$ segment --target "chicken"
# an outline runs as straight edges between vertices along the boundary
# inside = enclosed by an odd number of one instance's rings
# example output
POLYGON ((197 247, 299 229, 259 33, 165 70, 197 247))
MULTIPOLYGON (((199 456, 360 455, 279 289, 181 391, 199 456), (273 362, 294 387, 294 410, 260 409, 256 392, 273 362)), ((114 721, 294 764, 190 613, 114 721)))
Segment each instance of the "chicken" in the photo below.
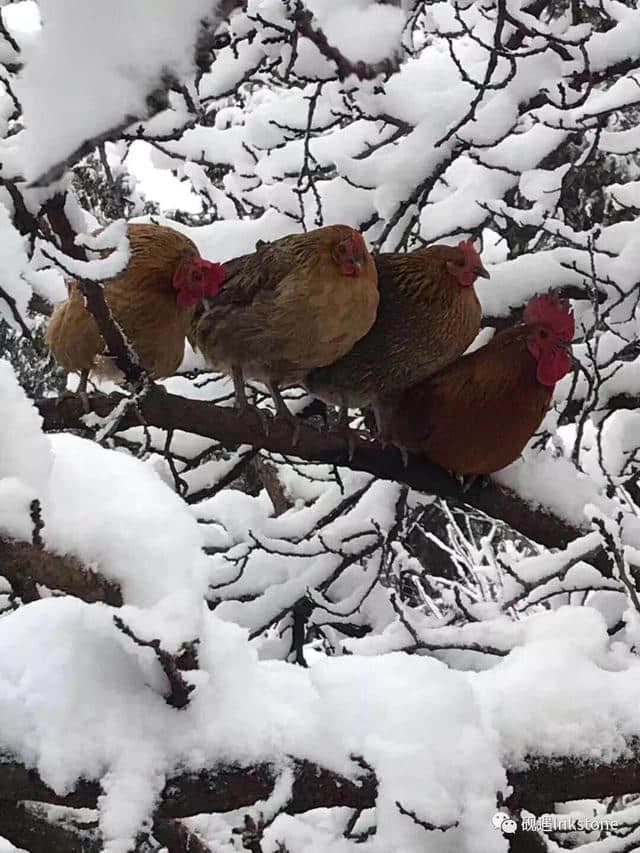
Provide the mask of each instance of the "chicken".
POLYGON ((532 298, 525 310, 522 324, 498 332, 489 343, 455 362, 437 374, 407 390, 393 411, 391 424, 394 442, 403 448, 423 455, 432 461, 460 475, 493 473, 514 461, 538 428, 549 406, 555 384, 572 369, 568 345, 574 334, 574 319, 567 302, 550 293, 532 298))
POLYGON ((376 321, 370 331, 346 355, 329 366, 311 371, 304 382, 311 393, 328 403, 340 406, 344 416, 348 407, 373 406, 379 434, 385 439, 389 437, 388 412, 400 393, 410 386, 434 373, 461 355, 475 337, 480 327, 481 309, 473 286, 478 276, 489 278, 471 241, 462 241, 457 246, 433 245, 408 253, 388 253, 375 256, 380 300, 376 321))
MULTIPOLYGON (((168 227, 152 224, 129 224, 130 259, 127 268, 118 276, 105 282, 104 295, 114 318, 120 325, 143 365, 154 378, 162 378, 174 373, 182 361, 186 335, 191 324, 194 308, 204 296, 215 295, 224 277, 223 266, 201 258, 195 245, 188 237, 168 227)), ((93 316, 86 309, 82 292, 76 282, 69 282, 69 297, 56 307, 49 322, 45 338, 57 362, 69 372, 81 372, 81 391, 90 371, 99 376, 114 376, 109 359, 104 357, 104 343, 93 316)))
POLYGON ((262 243, 255 252, 225 262, 227 277, 219 293, 209 302, 197 324, 196 333, 197 345, 212 366, 233 376, 237 406, 245 407, 244 378, 263 381, 270 388, 278 414, 291 416, 280 394, 280 387, 299 383, 312 368, 329 364, 345 354, 372 327, 378 305, 377 275, 375 265, 360 233, 345 225, 332 225, 301 234, 290 235, 270 243, 262 243))

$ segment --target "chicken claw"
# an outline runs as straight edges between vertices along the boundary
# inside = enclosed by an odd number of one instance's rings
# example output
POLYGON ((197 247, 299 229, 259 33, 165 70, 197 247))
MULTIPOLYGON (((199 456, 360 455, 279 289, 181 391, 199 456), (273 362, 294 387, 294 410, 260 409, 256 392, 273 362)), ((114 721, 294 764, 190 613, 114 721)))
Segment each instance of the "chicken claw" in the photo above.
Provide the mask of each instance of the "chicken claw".
POLYGON ((90 414, 92 410, 90 401, 86 390, 89 371, 83 369, 80 373, 80 379, 76 390, 72 392, 69 388, 65 390, 59 395, 59 399, 79 399, 81 402, 84 414, 90 414))
POLYGON ((232 377, 234 386, 235 402, 236 408, 241 411, 246 411, 249 407, 250 409, 246 396, 244 385, 244 379, 243 372, 241 367, 233 366, 232 371, 232 377))
POLYGON ((490 483, 490 476, 483 474, 474 474, 461 477, 460 480, 463 494, 468 493, 472 488, 481 489, 485 488, 490 483))
POLYGON ((338 421, 334 429, 338 433, 343 437, 347 445, 348 453, 348 460, 351 464, 355 451, 355 438, 358 432, 350 428, 349 413, 349 408, 343 404, 340 408, 338 421))
POLYGON ((300 430, 301 426, 299 418, 296 417, 287 406, 276 383, 270 382, 267 386, 275 404, 276 416, 286 419, 292 425, 292 447, 296 446, 299 439, 300 430))

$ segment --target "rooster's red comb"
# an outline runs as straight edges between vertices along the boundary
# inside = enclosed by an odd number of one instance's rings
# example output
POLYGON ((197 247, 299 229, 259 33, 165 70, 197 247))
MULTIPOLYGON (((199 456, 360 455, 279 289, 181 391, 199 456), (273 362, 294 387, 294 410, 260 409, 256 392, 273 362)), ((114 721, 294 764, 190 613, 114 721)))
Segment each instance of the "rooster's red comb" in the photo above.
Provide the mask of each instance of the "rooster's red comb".
POLYGON ((480 263, 480 256, 471 239, 459 241, 457 246, 463 253, 468 265, 475 265, 480 263))
POLYGON ((533 297, 525 308, 523 319, 526 324, 543 324, 551 328, 559 339, 568 342, 573 339, 575 331, 574 317, 567 299, 562 298, 551 292, 533 297))

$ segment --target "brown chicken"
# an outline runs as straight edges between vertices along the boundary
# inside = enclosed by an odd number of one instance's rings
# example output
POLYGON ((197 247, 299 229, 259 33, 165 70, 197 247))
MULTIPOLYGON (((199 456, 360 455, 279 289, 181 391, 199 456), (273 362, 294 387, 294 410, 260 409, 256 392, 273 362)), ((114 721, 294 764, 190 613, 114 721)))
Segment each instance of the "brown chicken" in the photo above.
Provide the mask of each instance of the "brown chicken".
MULTIPOLYGON (((194 308, 204 296, 212 296, 217 292, 224 276, 223 266, 202 259, 195 245, 188 237, 168 227, 152 224, 130 224, 127 228, 130 246, 130 258, 127 268, 118 276, 105 282, 104 295, 114 318, 120 325, 143 365, 155 379, 174 374, 182 360, 186 335, 191 324, 194 308)), ((81 372, 80 390, 84 390, 89 371, 99 376, 114 376, 109 359, 104 357, 104 343, 94 319, 85 307, 83 294, 76 283, 69 282, 69 297, 56 307, 49 322, 45 339, 57 362, 69 372, 81 372)))
POLYGON ((486 345, 460 359, 429 379, 407 390, 401 398, 392 415, 393 440, 401 447, 423 455, 432 461, 458 474, 488 474, 503 468, 515 460, 539 426, 549 406, 555 385, 571 368, 569 344, 574 334, 574 319, 567 302, 552 294, 532 298, 524 312, 524 323, 500 332, 486 345))
POLYGON ((377 275, 375 265, 360 233, 345 225, 331 225, 307 233, 290 235, 270 243, 263 244, 253 253, 225 262, 227 276, 220 291, 203 312, 196 329, 197 345, 212 366, 233 376, 237 405, 245 407, 244 378, 251 378, 268 384, 279 414, 290 416, 278 387, 298 384, 312 368, 329 364, 349 351, 372 326, 378 305, 377 275))
POLYGON ((473 286, 478 276, 489 278, 471 241, 462 241, 457 246, 433 245, 408 253, 389 253, 375 256, 380 300, 376 321, 368 334, 359 341, 348 354, 329 366, 311 371, 304 384, 311 393, 329 403, 340 406, 344 418, 348 407, 373 407, 380 436, 388 438, 388 412, 402 391, 439 370, 462 354, 476 336, 480 326, 481 309, 473 286))

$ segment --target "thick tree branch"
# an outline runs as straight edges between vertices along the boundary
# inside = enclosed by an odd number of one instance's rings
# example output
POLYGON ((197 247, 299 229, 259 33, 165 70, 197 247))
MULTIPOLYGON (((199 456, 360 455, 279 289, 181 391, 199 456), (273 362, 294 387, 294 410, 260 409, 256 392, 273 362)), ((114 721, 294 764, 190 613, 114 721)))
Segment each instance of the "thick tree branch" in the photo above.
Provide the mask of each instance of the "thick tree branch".
POLYGON ((108 581, 93 571, 85 567, 75 558, 69 555, 59 555, 40 548, 30 543, 14 541, 10 539, 0 537, 0 575, 4 576, 11 584, 15 593, 25 601, 30 601, 38 598, 35 587, 36 583, 70 594, 88 603, 101 602, 117 607, 122 605, 122 596, 118 585, 108 581))
MULTIPOLYGON (((591 763, 569 756, 554 758, 529 757, 527 770, 507 770, 508 783, 514 789, 504 805, 515 811, 525 808, 536 815, 552 809, 554 802, 566 802, 578 799, 597 799, 640 792, 640 744, 635 741, 629 744, 628 756, 611 763, 591 763)), ((253 805, 260 800, 268 799, 278 778, 278 771, 269 764, 259 764, 249 767, 223 765, 191 775, 186 774, 168 779, 155 815, 156 820, 174 820, 202 813, 226 812, 253 805)), ((290 814, 302 813, 315 808, 343 806, 359 809, 375 806, 378 784, 374 772, 365 769, 357 780, 346 778, 306 761, 293 761, 294 779, 291 798, 284 810, 290 814)), ((7 804, 25 800, 69 807, 95 809, 101 792, 98 783, 80 782, 73 792, 65 796, 58 796, 42 782, 37 773, 14 761, 5 758, 0 761, 0 815, 7 804)))
POLYGON ((527 761, 528 769, 508 771, 508 778, 513 790, 505 805, 514 810, 525 808, 535 814, 553 810, 553 802, 565 802, 582 799, 597 799, 640 792, 640 743, 637 739, 628 745, 628 755, 611 764, 580 761, 566 757, 551 759, 539 759, 532 757, 527 761))
POLYGON ((95 825, 87 827, 70 820, 58 821, 52 820, 46 809, 41 806, 30 803, 0 801, 0 836, 5 838, 17 847, 30 853, 95 853, 100 853, 103 847, 95 825))
MULTIPOLYGON (((547 511, 533 507, 513 493, 491 482, 485 486, 476 485, 463 494, 459 482, 441 468, 415 456, 410 456, 408 466, 404 466, 400 453, 394 448, 383 449, 379 444, 354 432, 353 439, 353 456, 349 461, 349 450, 343 433, 321 431, 305 423, 299 424, 297 444, 292 448, 292 426, 286 419, 272 419, 267 434, 257 414, 241 415, 234 409, 166 393, 160 386, 154 386, 137 405, 147 424, 163 429, 181 430, 217 440, 230 449, 246 444, 262 449, 315 462, 342 466, 370 473, 379 478, 405 483, 413 488, 444 498, 455 498, 479 509, 493 517, 501 519, 521 533, 547 547, 562 548, 586 531, 567 522, 547 511)), ((65 397, 39 399, 36 404, 44 420, 44 429, 56 431, 82 427, 83 405, 80 399, 65 397)), ((91 410, 105 419, 126 398, 120 394, 95 394, 88 396, 91 410)), ((139 424, 137 412, 127 411, 119 418, 116 428, 122 430, 139 424)), ((603 552, 596 564, 604 574, 610 574, 609 564, 603 552)))
MULTIPOLYGON (((155 815, 161 819, 178 819, 202 813, 225 812, 252 805, 260 800, 268 799, 278 778, 278 770, 269 764, 259 764, 249 767, 225 765, 196 774, 185 774, 168 779, 155 815)), ((295 814, 321 807, 347 806, 353 808, 367 808, 374 804, 377 793, 377 781, 373 773, 366 773, 354 780, 339 775, 309 762, 295 760, 293 764, 294 778, 291 797, 286 808, 287 813, 295 814)), ((101 791, 99 784, 81 781, 73 792, 65 796, 59 796, 43 783, 36 772, 6 758, 0 760, 0 803, 27 800, 75 808, 96 808, 101 791)))
POLYGON ((197 834, 188 830, 180 821, 166 820, 159 820, 154 822, 153 829, 153 835, 158 842, 167 848, 168 853, 216 853, 213 849, 204 843, 197 834))
POLYGON ((58 238, 61 250, 70 257, 83 261, 87 261, 87 254, 83 247, 75 243, 76 233, 73 229, 65 212, 66 194, 62 193, 56 193, 43 205, 41 213, 46 216, 52 231, 58 238))

